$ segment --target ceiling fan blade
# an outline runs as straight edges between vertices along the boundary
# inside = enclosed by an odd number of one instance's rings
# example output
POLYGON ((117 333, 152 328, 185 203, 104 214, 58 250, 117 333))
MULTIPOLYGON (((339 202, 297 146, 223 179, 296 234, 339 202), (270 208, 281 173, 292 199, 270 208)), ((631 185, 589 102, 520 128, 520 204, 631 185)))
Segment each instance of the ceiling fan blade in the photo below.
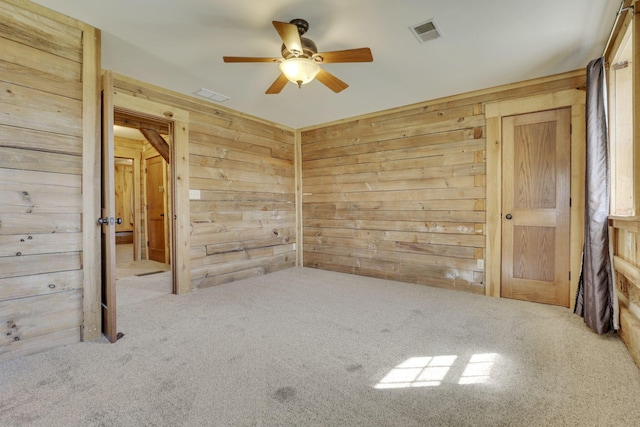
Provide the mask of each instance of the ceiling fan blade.
POLYGON ((267 89, 266 94, 277 94, 281 92, 281 91, 288 82, 289 81, 284 74, 281 73, 271 86, 267 89))
POLYGON ((347 88, 349 84, 347 84, 332 74, 321 68, 316 77, 320 82, 335 92, 338 93, 347 88))
POLYGON ((277 62, 281 59, 279 58, 254 57, 241 57, 227 56, 223 56, 224 63, 235 63, 258 62, 277 62))
POLYGON ((314 58, 322 58, 322 63, 358 62, 372 62, 373 60, 372 54, 370 48, 359 48, 357 49, 350 49, 338 51, 322 52, 314 55, 314 58))
POLYGON ((291 53, 296 54, 302 54, 303 50, 299 32, 298 27, 294 24, 276 21, 272 21, 272 23, 276 29, 282 40, 284 44, 291 53))

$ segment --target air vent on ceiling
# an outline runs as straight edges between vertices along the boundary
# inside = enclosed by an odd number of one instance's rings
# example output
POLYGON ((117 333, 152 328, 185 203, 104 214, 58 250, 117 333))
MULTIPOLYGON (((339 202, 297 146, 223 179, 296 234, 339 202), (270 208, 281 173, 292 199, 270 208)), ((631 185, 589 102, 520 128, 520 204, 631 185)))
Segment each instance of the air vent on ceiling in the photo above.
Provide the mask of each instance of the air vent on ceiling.
POLYGON ((424 22, 409 27, 412 32, 416 37, 420 43, 424 43, 430 40, 436 39, 442 36, 442 33, 433 18, 424 22))
POLYGON ((194 94, 211 100, 213 101, 222 102, 223 102, 229 99, 231 99, 230 98, 224 95, 211 91, 207 89, 202 88, 192 93, 194 94))

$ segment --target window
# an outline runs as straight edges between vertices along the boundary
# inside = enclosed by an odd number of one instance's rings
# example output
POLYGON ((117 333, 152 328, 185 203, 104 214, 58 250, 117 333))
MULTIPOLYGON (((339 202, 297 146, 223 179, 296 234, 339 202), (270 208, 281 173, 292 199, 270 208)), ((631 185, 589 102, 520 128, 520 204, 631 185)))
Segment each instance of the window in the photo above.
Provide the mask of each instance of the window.
POLYGON ((634 194, 639 190, 635 188, 634 169, 633 125, 633 97, 632 84, 633 74, 632 51, 632 25, 630 25, 622 36, 622 40, 617 51, 613 54, 609 69, 609 134, 611 181, 611 214, 617 216, 629 216, 636 215, 635 208, 634 194))

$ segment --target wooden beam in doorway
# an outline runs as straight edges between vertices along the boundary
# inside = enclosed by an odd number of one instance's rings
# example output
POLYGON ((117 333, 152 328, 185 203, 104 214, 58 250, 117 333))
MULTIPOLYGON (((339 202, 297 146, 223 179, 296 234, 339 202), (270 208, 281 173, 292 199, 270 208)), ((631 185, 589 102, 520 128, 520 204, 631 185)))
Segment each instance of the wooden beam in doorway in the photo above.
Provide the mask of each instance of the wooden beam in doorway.
POLYGON ((160 133, 153 129, 143 128, 139 128, 140 131, 145 138, 158 152, 169 165, 170 163, 170 149, 168 144, 165 140, 160 133))

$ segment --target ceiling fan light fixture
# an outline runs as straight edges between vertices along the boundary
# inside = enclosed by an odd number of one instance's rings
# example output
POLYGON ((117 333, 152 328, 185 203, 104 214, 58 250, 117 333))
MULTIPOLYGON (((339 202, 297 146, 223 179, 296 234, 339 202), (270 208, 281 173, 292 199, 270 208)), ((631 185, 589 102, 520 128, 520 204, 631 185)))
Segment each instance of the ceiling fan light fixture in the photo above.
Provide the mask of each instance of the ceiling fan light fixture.
POLYGON ((301 57, 289 58, 280 63, 279 67, 281 71, 289 81, 298 85, 299 87, 304 84, 308 83, 314 79, 320 70, 320 65, 312 59, 301 57))
POLYGON ((279 63, 280 72, 277 78, 264 93, 268 95, 280 93, 289 81, 295 84, 299 87, 317 78, 319 82, 337 94, 347 88, 347 84, 332 74, 320 67, 320 63, 373 62, 371 51, 368 47, 335 51, 322 52, 318 53, 317 47, 313 41, 302 36, 308 28, 307 20, 295 19, 288 23, 274 20, 272 23, 282 41, 281 52, 282 58, 248 57, 223 56, 224 62, 260 62, 279 63))

